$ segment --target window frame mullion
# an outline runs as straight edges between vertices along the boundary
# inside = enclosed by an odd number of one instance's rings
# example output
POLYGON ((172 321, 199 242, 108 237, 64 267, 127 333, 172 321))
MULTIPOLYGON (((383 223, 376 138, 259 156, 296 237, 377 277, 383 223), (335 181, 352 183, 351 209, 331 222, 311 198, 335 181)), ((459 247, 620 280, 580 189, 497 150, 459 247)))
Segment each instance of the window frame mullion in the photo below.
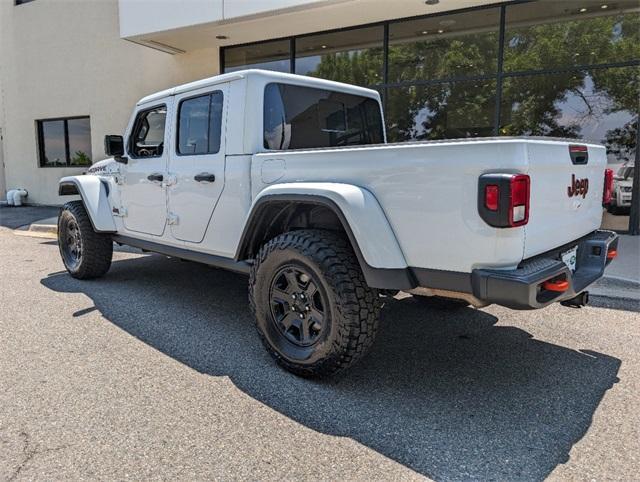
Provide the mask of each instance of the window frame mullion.
POLYGON ((499 137, 502 96, 503 80, 504 45, 506 21, 506 5, 501 5, 500 11, 499 39, 497 64, 496 87, 495 109, 494 114, 494 135, 499 137))
POLYGON ((68 120, 66 117, 64 120, 64 138, 65 142, 66 162, 66 166, 69 167, 71 166, 70 161, 70 149, 69 145, 68 126, 68 120))

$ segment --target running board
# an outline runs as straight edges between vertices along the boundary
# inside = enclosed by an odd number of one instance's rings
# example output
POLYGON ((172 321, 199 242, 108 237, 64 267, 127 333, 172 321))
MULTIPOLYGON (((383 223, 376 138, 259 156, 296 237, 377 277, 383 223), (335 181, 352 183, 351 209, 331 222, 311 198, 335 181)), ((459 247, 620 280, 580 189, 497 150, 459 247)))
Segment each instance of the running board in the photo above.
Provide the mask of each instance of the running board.
POLYGON ((228 258, 220 256, 203 253, 176 247, 116 234, 112 236, 113 241, 119 244, 135 247, 147 251, 200 263, 248 275, 252 265, 245 261, 236 261, 232 258, 228 258))

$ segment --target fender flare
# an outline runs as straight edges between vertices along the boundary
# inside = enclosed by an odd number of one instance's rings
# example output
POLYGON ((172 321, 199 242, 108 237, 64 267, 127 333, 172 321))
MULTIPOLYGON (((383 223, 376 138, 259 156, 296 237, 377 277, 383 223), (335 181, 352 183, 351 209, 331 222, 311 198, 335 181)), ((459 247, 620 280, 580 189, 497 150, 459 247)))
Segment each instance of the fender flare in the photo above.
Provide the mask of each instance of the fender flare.
POLYGON ((94 231, 106 233, 115 233, 117 230, 112 216, 111 209, 108 199, 108 185, 97 176, 93 175, 79 175, 77 176, 70 176, 60 179, 58 193, 60 196, 73 195, 80 195, 82 201, 91 221, 94 231))
POLYGON ((368 190, 355 185, 340 183, 287 183, 272 185, 266 188, 257 195, 253 202, 245 222, 235 258, 237 260, 245 259, 253 240, 253 233, 261 221, 264 210, 271 202, 285 202, 321 205, 333 211, 342 225, 351 243, 367 282, 371 287, 385 289, 411 289, 418 285, 408 266, 389 221, 374 195, 368 190))

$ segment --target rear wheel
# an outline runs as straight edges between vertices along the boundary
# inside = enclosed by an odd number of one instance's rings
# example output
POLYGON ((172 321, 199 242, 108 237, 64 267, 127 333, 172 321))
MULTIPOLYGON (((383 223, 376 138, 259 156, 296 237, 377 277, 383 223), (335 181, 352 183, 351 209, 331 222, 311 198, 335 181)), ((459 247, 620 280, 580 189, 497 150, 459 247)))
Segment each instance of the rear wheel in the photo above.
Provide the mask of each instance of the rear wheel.
POLYGON ((377 328, 380 306, 378 292, 367 286, 353 250, 345 238, 334 232, 315 230, 287 232, 271 240, 261 249, 251 270, 249 296, 252 309, 255 315, 256 327, 264 345, 278 363, 291 372, 304 376, 328 376, 348 367, 363 357, 372 345, 377 328))
POLYGON ((80 279, 89 279, 102 276, 109 270, 112 258, 113 243, 109 235, 95 232, 82 201, 72 201, 64 205, 58 219, 58 241, 60 253, 65 267, 71 276, 80 279))

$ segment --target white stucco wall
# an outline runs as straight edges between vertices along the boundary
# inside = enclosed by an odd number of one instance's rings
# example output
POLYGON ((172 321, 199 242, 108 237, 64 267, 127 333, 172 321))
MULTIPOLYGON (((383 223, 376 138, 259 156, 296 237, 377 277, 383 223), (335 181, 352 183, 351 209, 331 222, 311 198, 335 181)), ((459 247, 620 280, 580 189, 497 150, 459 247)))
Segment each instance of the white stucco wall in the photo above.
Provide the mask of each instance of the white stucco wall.
POLYGON ((191 52, 204 46, 218 47, 354 26, 398 18, 405 18, 495 3, 495 0, 442 0, 434 5, 428 5, 422 0, 119 0, 120 30, 121 37, 147 45, 160 45, 170 50, 191 52))
POLYGON ((0 84, 4 93, 4 122, 0 119, 0 125, 3 129, 7 189, 22 187, 29 191, 28 202, 40 204, 62 204, 66 198, 57 197, 57 182, 60 177, 81 173, 85 168, 40 168, 38 162, 35 119, 89 115, 91 124, 92 157, 94 162, 103 158, 103 139, 106 134, 122 133, 136 101, 143 96, 176 84, 217 74, 219 64, 217 48, 210 48, 174 56, 120 39, 119 33, 117 0, 88 1, 84 0, 38 0, 18 6, 8 1, 0 1, 0 55, 2 67, 0 84))
MULTIPOLYGON (((4 120, 4 107, 3 100, 4 94, 2 80, 3 63, 2 48, 0 43, 0 198, 1 200, 5 199, 6 193, 6 186, 4 162, 3 134, 4 120)), ((3 14, 3 9, 0 7, 0 30, 3 24, 2 20, 3 14)), ((0 34, 0 42, 2 42, 2 37, 0 34)))
POLYGON ((214 22, 223 20, 223 0, 181 0, 179 4, 174 0, 119 0, 120 32, 121 37, 130 37, 160 30, 166 30, 194 25, 205 22, 214 22))
POLYGON ((323 4, 336 3, 336 0, 244 0, 240 1, 236 0, 224 0, 224 17, 226 21, 240 17, 272 12, 289 8, 308 6, 310 4, 323 4))

